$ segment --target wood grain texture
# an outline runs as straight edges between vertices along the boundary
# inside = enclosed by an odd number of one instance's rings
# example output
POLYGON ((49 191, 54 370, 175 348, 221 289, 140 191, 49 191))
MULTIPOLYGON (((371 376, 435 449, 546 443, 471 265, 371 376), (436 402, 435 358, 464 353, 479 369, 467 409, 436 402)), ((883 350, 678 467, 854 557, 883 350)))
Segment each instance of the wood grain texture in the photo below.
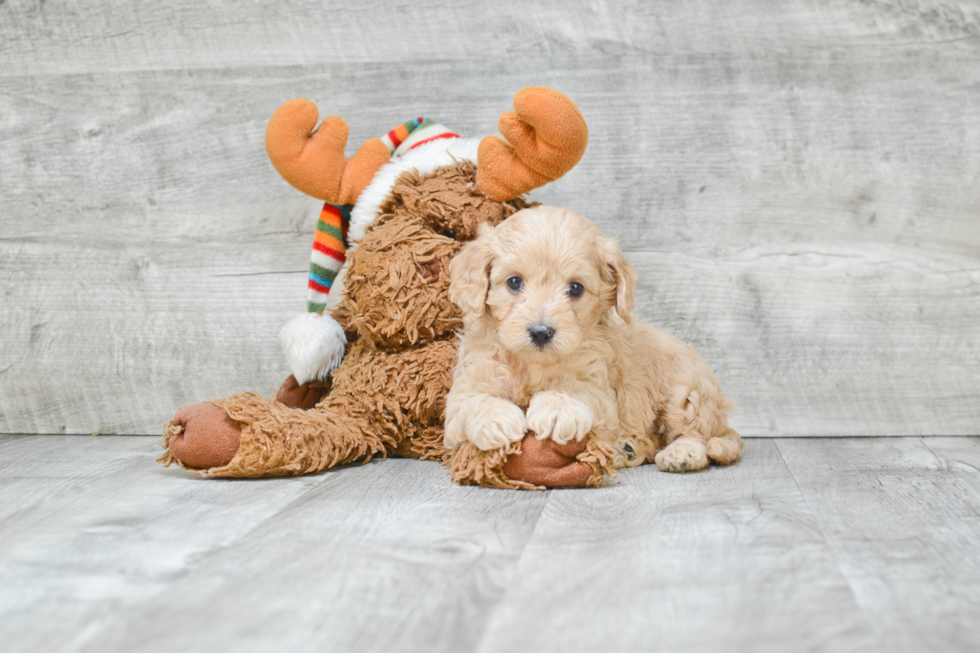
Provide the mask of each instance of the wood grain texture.
POLYGON ((0 463, 0 523, 4 533, 17 534, 0 542, 0 630, 6 651, 68 650, 86 651, 241 650, 457 651, 473 649, 486 614, 512 580, 518 556, 549 496, 545 493, 500 492, 454 486, 442 465, 403 460, 385 461, 302 478, 240 482, 210 482, 152 463, 159 450, 149 438, 50 436, 34 442, 5 445, 0 463))
POLYGON ((945 471, 957 474, 961 479, 980 491, 980 438, 937 437, 923 442, 929 449, 945 462, 945 471))
POLYGON ((600 490, 523 493, 454 486, 440 464, 391 459, 295 479, 213 481, 153 465, 158 449, 152 438, 51 436, 0 441, 0 638, 9 653, 60 650, 86 652, 239 651, 658 651, 974 651, 980 639, 976 546, 980 528, 980 440, 963 438, 748 439, 742 462, 685 476, 664 474, 649 466, 624 471, 616 483, 600 490))
POLYGON ((3 3, 0 15, 0 290, 0 433, 156 433, 178 405, 246 390, 265 392, 288 374, 274 334, 304 303, 304 275, 317 207, 281 181, 263 155, 264 122, 281 101, 303 95, 350 121, 352 146, 424 111, 467 135, 491 133, 515 90, 534 83, 557 87, 577 100, 592 128, 586 158, 564 179, 535 193, 537 200, 572 207, 621 240, 640 271, 639 314, 699 348, 739 406, 733 422, 745 435, 950 435, 980 433, 980 346, 975 336, 980 307, 980 65, 980 14, 973 4, 948 2, 744 2, 669 2, 457 3, 416 11, 400 5, 287 2, 275 6, 180 2, 166 8, 154 3, 3 3))
POLYGON ((827 249, 771 247, 734 248, 712 255, 636 252, 629 255, 639 275, 637 312, 656 326, 677 335, 696 347, 712 366, 727 395, 737 402, 731 424, 744 434, 800 436, 973 434, 980 423, 980 347, 968 342, 980 319, 980 296, 973 272, 960 272, 956 267, 973 265, 969 258, 899 246, 827 249))
POLYGON ((305 65, 327 62, 339 63, 519 58, 549 56, 614 56, 631 53, 796 52, 850 48, 928 46, 956 47, 980 36, 980 10, 972 2, 949 0, 852 0, 718 3, 711 0, 678 1, 604 0, 585 2, 499 0, 493 3, 463 2, 389 2, 382 0, 334 0, 328 4, 307 0, 288 0, 270 5, 261 3, 245 5, 176 0, 165 5, 144 0, 130 2, 106 1, 81 6, 67 1, 8 0, 0 8, 0 56, 6 63, 0 75, 24 75, 133 70, 227 68, 260 65, 305 65))
POLYGON ((975 626, 980 604, 980 558, 976 555, 980 532, 978 482, 980 457, 972 446, 977 442, 964 439, 951 446, 948 437, 933 445, 930 440, 889 438, 876 441, 863 440, 779 440, 776 444, 818 522, 825 539, 852 591, 856 602, 873 627, 876 639, 887 651, 951 650, 964 651, 980 648, 980 633, 975 626))
POLYGON ((553 494, 520 561, 518 577, 492 617, 479 651, 527 650, 692 651, 873 651, 869 627, 809 508, 771 440, 749 440, 742 461, 729 468, 712 468, 700 474, 671 475, 643 467, 624 471, 619 485, 599 492, 553 494))

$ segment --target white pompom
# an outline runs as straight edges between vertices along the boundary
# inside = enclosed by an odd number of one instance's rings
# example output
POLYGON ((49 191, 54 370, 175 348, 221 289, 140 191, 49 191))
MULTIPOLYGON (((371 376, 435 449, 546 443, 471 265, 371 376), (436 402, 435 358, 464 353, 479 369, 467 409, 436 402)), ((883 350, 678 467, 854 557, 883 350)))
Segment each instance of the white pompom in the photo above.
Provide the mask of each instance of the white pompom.
POLYGON ((322 380, 341 363, 345 353, 346 337, 342 326, 328 314, 305 313, 297 316, 288 322, 281 330, 279 336, 287 362, 298 383, 302 384, 312 380, 322 380))

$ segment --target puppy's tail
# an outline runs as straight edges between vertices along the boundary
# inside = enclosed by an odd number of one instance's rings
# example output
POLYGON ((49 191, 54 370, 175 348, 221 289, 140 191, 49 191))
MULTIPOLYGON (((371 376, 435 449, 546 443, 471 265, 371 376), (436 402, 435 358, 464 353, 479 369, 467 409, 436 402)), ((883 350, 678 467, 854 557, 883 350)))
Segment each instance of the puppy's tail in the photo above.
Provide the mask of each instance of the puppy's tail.
POLYGON ((741 437, 735 430, 728 428, 725 432, 708 440, 707 445, 707 456, 718 465, 727 465, 739 459, 743 443, 741 437))

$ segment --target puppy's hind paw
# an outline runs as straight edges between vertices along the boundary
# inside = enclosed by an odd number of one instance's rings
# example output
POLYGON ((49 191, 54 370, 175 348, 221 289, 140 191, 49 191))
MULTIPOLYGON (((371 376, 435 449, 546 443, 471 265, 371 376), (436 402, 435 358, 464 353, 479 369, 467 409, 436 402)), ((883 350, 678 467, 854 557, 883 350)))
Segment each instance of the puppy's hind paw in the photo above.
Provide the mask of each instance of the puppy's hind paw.
POLYGON ((709 464, 706 446, 698 440, 688 437, 683 437, 676 440, 656 455, 655 461, 661 471, 678 473, 695 471, 706 468, 709 464))
POLYGON ((573 440, 581 440, 592 428, 594 421, 593 411, 582 402, 566 394, 554 390, 537 393, 531 400, 527 412, 527 422, 530 429, 534 431, 539 439, 549 438, 560 444, 564 444, 573 440))

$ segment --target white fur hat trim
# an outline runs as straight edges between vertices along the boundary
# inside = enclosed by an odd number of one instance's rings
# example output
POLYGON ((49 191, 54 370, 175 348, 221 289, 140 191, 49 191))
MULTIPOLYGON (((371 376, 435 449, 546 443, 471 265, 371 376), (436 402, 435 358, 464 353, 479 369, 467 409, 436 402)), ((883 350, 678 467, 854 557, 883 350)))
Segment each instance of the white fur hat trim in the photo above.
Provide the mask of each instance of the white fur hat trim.
POLYGON ((303 313, 290 320, 280 331, 279 338, 289 366, 299 385, 314 380, 324 380, 332 370, 339 366, 344 356, 347 341, 344 331, 340 324, 328 314, 303 313))

